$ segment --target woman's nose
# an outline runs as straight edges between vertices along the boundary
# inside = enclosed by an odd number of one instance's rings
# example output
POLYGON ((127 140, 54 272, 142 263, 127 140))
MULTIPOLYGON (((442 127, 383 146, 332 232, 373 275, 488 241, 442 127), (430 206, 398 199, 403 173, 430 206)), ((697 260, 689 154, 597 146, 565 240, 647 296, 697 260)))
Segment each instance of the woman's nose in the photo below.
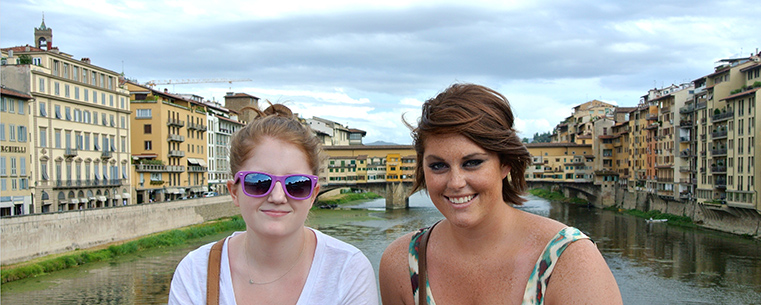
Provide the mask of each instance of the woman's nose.
POLYGON ((273 189, 269 195, 268 200, 273 203, 284 203, 287 201, 287 197, 283 188, 283 185, 279 182, 275 182, 273 189))

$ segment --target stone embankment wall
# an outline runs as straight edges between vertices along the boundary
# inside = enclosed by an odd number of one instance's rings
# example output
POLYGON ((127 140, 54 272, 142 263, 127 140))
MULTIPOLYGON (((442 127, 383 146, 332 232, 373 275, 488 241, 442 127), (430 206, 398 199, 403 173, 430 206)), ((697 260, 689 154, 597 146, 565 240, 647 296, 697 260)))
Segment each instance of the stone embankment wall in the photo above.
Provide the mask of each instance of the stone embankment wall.
POLYGON ((47 255, 97 246, 114 242, 122 241, 200 223, 206 221, 239 214, 239 209, 232 203, 230 195, 177 201, 115 207, 109 208, 27 215, 2 219, 0 225, 0 261, 3 265, 20 262, 47 255))
POLYGON ((665 200, 653 194, 645 192, 629 192, 618 188, 615 201, 617 206, 626 209, 635 209, 646 212, 653 210, 657 210, 661 212, 681 216, 688 216, 697 224, 703 227, 720 231, 736 234, 753 236, 757 238, 761 238, 761 216, 756 211, 752 210, 737 208, 733 208, 725 206, 720 208, 710 208, 702 205, 677 201, 665 200))

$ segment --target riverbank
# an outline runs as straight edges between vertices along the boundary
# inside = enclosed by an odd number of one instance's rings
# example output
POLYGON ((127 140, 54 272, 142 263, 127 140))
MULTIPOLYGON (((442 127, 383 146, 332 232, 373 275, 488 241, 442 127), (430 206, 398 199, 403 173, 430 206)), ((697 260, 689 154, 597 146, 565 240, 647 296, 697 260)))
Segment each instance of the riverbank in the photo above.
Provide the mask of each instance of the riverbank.
MULTIPOLYGON (((664 220, 670 225, 673 225, 685 227, 698 227, 690 217, 676 215, 665 213, 655 210, 647 211, 647 212, 634 209, 624 209, 616 207, 607 207, 606 210, 627 214, 645 219, 664 220)), ((552 192, 545 189, 532 189, 528 191, 531 194, 544 199, 580 205, 588 205, 588 201, 578 198, 568 198, 559 192, 552 192)))

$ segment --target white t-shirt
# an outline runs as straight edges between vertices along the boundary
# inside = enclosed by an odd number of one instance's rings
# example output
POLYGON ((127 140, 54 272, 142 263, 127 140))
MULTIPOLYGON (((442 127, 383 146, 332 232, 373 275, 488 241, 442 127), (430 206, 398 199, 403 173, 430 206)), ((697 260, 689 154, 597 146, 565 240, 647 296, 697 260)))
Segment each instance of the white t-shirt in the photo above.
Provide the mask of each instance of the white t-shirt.
MULTIPOLYGON (((379 300, 375 275, 371 264, 364 254, 354 246, 322 233, 316 229, 311 229, 316 235, 316 250, 306 282, 296 305, 317 304, 368 304, 377 305, 379 300)), ((190 252, 179 264, 175 270, 171 284, 168 304, 206 304, 206 290, 208 259, 210 250, 214 241, 190 252)), ((232 283, 228 250, 228 242, 229 238, 244 232, 235 232, 227 238, 222 249, 220 277, 220 304, 236 304, 232 283)))

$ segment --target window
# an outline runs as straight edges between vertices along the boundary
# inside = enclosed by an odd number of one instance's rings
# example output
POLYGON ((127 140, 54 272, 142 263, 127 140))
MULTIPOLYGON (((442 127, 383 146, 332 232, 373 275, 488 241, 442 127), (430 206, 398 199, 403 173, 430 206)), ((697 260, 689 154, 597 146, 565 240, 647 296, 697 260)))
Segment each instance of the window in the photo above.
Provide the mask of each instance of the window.
POLYGON ((27 140, 27 130, 26 126, 18 126, 18 142, 26 142, 27 140))
POLYGON ((113 108, 114 104, 114 97, 113 95, 109 95, 109 100, 110 106, 112 106, 113 108))
POLYGON ((106 97, 105 93, 101 93, 101 103, 102 105, 106 105, 106 97))
POLYGON ((115 124, 114 115, 110 115, 110 125, 111 127, 115 127, 116 126, 115 124))
POLYGON ((16 141, 16 125, 10 124, 9 125, 9 141, 16 141))
POLYGON ((144 134, 151 134, 152 132, 152 125, 150 124, 144 124, 144 134))
POLYGON ((97 92, 93 91, 93 95, 92 93, 93 98, 93 102, 95 103, 99 102, 97 100, 97 92))
POLYGON ((44 94, 45 90, 45 80, 43 78, 39 78, 39 92, 43 92, 44 94))
POLYGON ((61 117, 61 112, 60 105, 56 105, 54 106, 55 112, 55 118, 57 119, 61 119, 62 115, 61 117))
POLYGON ((101 118, 102 124, 103 126, 107 126, 107 118, 105 114, 105 113, 101 115, 102 120, 101 118))
POLYGON ((54 133, 55 137, 55 148, 61 148, 61 129, 55 129, 54 133))
POLYGON ((147 118, 152 118, 152 116, 151 109, 137 109, 136 112, 136 118, 140 119, 147 118))
POLYGON ((16 176, 17 174, 17 165, 16 161, 17 161, 16 157, 10 157, 10 169, 11 167, 10 174, 12 176, 16 176))
POLYGON ((71 121, 71 111, 70 107, 65 107, 65 112, 64 110, 65 115, 65 119, 68 121, 71 121))
POLYGON ((90 150, 90 133, 84 133, 84 144, 83 149, 86 150, 90 150))
POLYGON ((121 152, 126 152, 126 137, 121 137, 121 152))
POLYGON ((144 144, 145 150, 152 150, 152 141, 144 141, 144 144))
POLYGON ((78 109, 74 109, 73 113, 74 115, 74 121, 77 122, 82 122, 82 111, 78 109))
POLYGON ((98 113, 95 111, 93 111, 92 123, 95 124, 99 123, 98 122, 98 113))
POLYGON ((120 127, 123 129, 127 128, 126 127, 126 121, 124 116, 120 117, 121 119, 121 123, 120 127))
POLYGON ((80 87, 75 86, 74 91, 74 98, 78 100, 80 99, 79 88, 80 87))
POLYGON ((89 89, 84 89, 83 93, 84 101, 89 101, 89 89))
POLYGON ((7 99, 4 97, 3 96, 0 100, 0 111, 5 112, 7 111, 8 103, 7 99))
POLYGON ((25 114, 24 108, 24 101, 22 100, 18 100, 18 114, 25 114))
POLYGON ((60 83, 58 82, 54 82, 54 94, 56 95, 60 95, 60 83))
POLYGON ((0 140, 4 141, 6 140, 5 131, 5 125, 4 123, 0 123, 0 140))
POLYGON ((70 86, 67 84, 65 84, 64 87, 64 96, 68 98, 69 96, 70 98, 70 86))
POLYGON ((49 180, 49 178, 47 168, 47 162, 42 162, 41 165, 40 169, 41 171, 42 180, 49 180))
POLYGON ((47 147, 47 133, 46 128, 44 128, 40 127, 40 135, 39 133, 40 139, 40 147, 47 147))
POLYGON ((47 116, 46 103, 42 102, 40 102, 40 116, 45 117, 47 116))
POLYGON ((19 160, 19 175, 23 177, 27 176, 26 171, 26 157, 20 157, 19 160))
POLYGON ((7 176, 6 163, 6 158, 5 156, 1 156, 0 159, 0 176, 7 176))

